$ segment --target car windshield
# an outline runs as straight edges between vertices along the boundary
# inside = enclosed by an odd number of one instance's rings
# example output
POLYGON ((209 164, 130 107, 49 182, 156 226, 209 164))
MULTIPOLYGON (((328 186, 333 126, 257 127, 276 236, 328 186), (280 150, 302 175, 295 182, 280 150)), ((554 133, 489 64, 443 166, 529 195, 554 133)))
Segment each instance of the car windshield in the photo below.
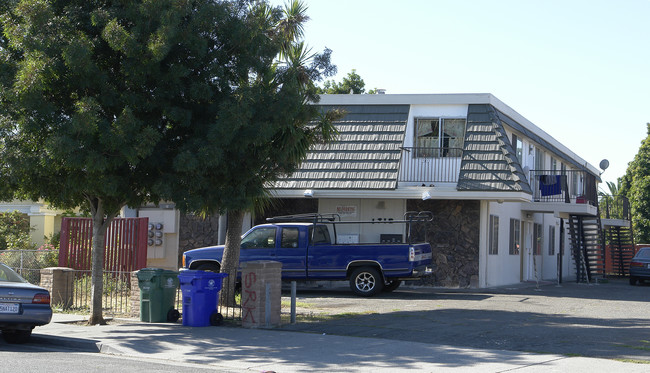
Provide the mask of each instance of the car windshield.
POLYGON ((640 259, 650 259, 650 248, 646 249, 643 249, 639 250, 635 256, 635 258, 640 259))
POLYGON ((21 282, 25 283, 28 282, 10 268, 4 264, 0 263, 0 282, 21 282))

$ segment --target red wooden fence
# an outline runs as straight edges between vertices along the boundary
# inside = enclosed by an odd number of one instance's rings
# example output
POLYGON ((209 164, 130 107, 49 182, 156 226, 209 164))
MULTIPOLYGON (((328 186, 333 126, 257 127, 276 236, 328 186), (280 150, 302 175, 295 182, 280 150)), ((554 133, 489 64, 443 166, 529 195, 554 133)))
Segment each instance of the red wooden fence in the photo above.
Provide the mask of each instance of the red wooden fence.
MULTIPOLYGON (((105 242, 104 271, 134 271, 146 267, 147 251, 148 218, 115 218, 106 232, 105 242)), ((82 270, 91 270, 92 219, 88 218, 62 218, 59 258, 59 266, 82 270)))

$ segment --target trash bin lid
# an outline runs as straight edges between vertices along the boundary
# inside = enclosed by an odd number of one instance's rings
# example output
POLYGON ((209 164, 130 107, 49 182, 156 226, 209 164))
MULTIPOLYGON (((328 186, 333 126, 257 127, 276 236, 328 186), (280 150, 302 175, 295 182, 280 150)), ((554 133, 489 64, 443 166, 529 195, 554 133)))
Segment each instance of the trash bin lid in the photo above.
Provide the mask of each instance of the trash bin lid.
POLYGON ((142 268, 144 269, 140 269, 137 273, 137 277, 139 281, 150 281, 154 278, 163 274, 165 270, 160 268, 142 268))
POLYGON ((197 270, 183 270, 178 273, 179 278, 191 279, 196 278, 224 278, 229 275, 225 273, 219 273, 207 271, 197 270))

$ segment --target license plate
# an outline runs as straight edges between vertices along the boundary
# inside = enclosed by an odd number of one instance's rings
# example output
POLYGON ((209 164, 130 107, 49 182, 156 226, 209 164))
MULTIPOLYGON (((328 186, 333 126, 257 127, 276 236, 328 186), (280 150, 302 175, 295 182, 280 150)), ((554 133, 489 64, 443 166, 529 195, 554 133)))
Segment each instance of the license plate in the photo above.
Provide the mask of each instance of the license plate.
POLYGON ((0 303, 0 313, 7 314, 15 314, 19 313, 19 304, 15 303, 0 303))

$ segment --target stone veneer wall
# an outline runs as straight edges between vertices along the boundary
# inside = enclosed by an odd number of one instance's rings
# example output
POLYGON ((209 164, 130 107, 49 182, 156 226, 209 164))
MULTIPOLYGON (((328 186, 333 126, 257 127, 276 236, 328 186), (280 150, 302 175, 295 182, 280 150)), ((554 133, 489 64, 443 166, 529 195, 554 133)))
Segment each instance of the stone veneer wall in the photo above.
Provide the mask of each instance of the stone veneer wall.
MULTIPOLYGON (((474 288, 478 287, 479 261, 480 201, 447 200, 407 200, 407 211, 431 211, 434 215, 433 221, 425 225, 427 240, 431 244, 433 253, 433 274, 412 284, 439 286, 446 287, 474 288)), ((419 239, 424 236, 423 226, 416 230, 419 239)))
POLYGON ((181 257, 184 252, 188 250, 202 247, 216 245, 218 244, 219 215, 212 215, 205 218, 191 214, 181 214, 180 218, 179 239, 179 267, 181 262, 181 257))

